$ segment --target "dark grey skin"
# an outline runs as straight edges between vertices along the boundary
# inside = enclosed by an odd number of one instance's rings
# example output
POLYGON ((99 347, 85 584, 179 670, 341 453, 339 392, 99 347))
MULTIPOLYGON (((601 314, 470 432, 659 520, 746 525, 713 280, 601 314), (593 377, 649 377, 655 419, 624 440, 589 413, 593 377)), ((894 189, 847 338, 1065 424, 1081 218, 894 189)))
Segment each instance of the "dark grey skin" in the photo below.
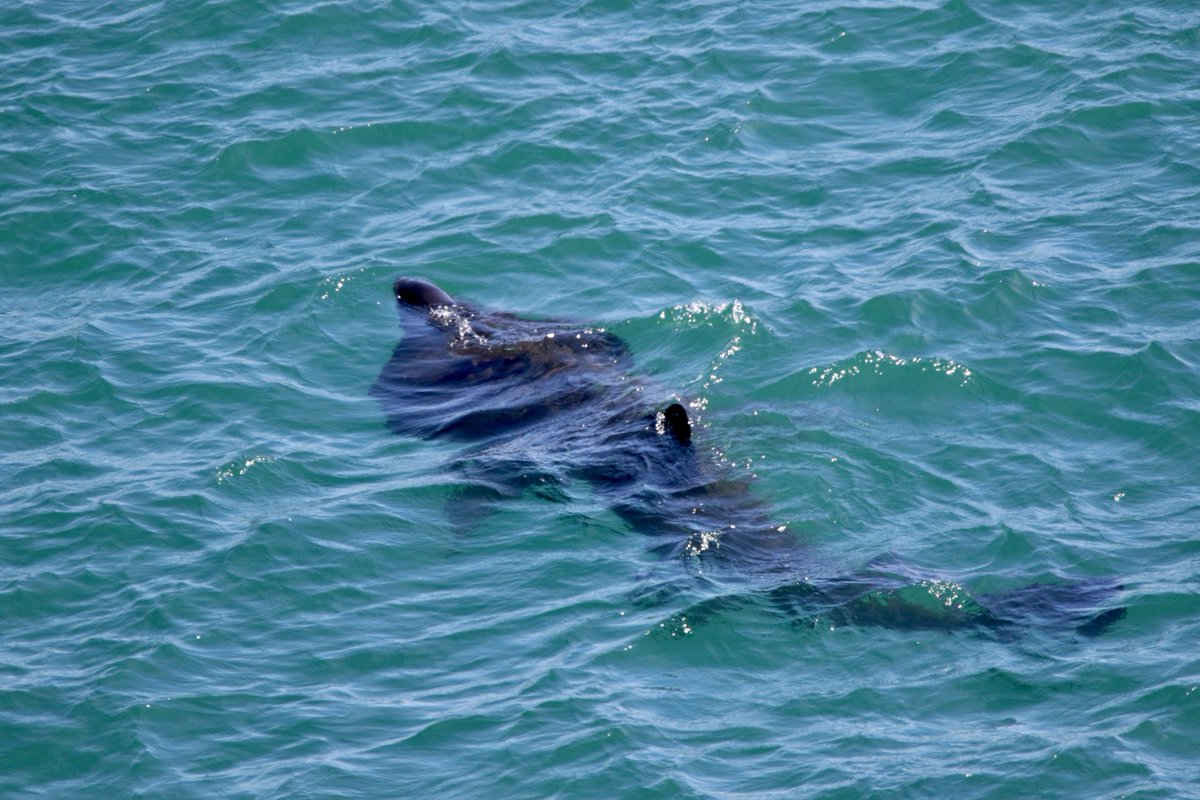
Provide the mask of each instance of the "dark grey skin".
POLYGON ((616 513, 641 532, 662 537, 662 549, 677 552, 702 549, 719 538, 725 553, 753 559, 758 552, 776 554, 796 548, 795 540, 770 526, 747 481, 719 474, 707 456, 692 446, 692 428, 686 409, 679 403, 656 403, 649 385, 629 375, 632 360, 624 341, 602 329, 551 321, 527 320, 458 303, 437 287, 418 279, 400 278, 394 285, 404 335, 371 391, 385 409, 389 430, 402 435, 461 440, 475 445, 459 465, 469 489, 456 505, 479 506, 533 489, 553 498, 556 488, 574 479, 590 482, 616 513))
POLYGON ((894 563, 817 585, 796 579, 805 557, 795 538, 773 523, 745 476, 732 474, 695 446, 688 411, 678 402, 658 402, 652 385, 631 376, 632 359, 625 342, 604 329, 557 321, 529 320, 460 303, 434 284, 415 278, 399 278, 393 286, 404 334, 371 390, 385 411, 388 429, 398 434, 426 438, 450 438, 471 444, 457 466, 465 486, 454 504, 453 515, 465 521, 478 518, 488 505, 532 490, 549 499, 562 498, 562 485, 583 479, 636 531, 654 536, 660 553, 720 561, 757 576, 753 583, 770 587, 751 596, 738 595, 695 610, 692 619, 723 606, 758 603, 800 618, 823 619, 835 624, 878 624, 902 628, 975 628, 1001 632, 1031 617, 1054 627, 1073 624, 1080 633, 1094 636, 1125 615, 1120 608, 1091 617, 1097 604, 1119 588, 1111 582, 1031 587, 999 597, 976 600, 954 585, 919 580, 894 563))

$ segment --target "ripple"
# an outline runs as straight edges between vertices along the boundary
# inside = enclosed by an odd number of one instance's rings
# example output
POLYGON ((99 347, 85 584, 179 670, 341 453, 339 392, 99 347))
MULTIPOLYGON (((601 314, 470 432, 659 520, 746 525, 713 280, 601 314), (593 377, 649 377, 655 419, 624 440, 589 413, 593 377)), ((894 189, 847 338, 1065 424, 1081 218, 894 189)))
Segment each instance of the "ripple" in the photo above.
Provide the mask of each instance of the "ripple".
POLYGON ((0 54, 0 322, 0 541, 5 685, 0 693, 0 793, 289 796, 617 795, 635 785, 648 797, 815 794, 1078 794, 1188 793, 1194 739, 1196 521, 1198 196, 1196 19, 1183 9, 1103 2, 1088 9, 925 0, 898 5, 671 2, 654 8, 613 0, 478 5, 232 0, 187 8, 100 2, 69 10, 18 4, 0 10, 7 46, 0 54), (830 577, 884 561, 906 577, 997 593, 1066 576, 1119 576, 1128 616, 1097 639, 1032 629, 1011 642, 853 626, 800 628, 754 601, 703 613, 770 580, 662 560, 587 487, 566 483, 475 514, 462 506, 461 447, 391 436, 366 392, 400 336, 386 287, 397 274, 420 274, 489 307, 607 327, 628 342, 639 381, 703 410, 704 439, 724 459, 758 475, 753 491, 813 558, 778 570, 830 577), (685 619, 688 634, 642 636, 685 619))

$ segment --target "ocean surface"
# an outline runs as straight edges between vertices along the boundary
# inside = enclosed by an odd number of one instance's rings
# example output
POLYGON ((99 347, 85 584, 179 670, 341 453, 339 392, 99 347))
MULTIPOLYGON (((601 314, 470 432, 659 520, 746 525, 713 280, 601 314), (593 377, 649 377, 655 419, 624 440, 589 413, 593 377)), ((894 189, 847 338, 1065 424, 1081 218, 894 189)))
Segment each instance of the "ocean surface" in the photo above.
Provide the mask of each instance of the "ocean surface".
POLYGON ((0 796, 7 798, 1192 798, 1200 785, 1200 5, 1176 2, 943 0, 727 3, 708 0, 75 2, 0 4, 0 796), (981 596, 1043 585, 1106 581, 1124 588, 1096 604, 1128 613, 1095 637, 1032 618, 1011 635, 853 624, 721 601, 748 581, 733 563, 663 554, 584 482, 551 497, 532 491, 476 515, 457 514, 464 444, 392 434, 370 389, 401 337, 391 281, 417 275, 480 307, 604 327, 626 342, 653 402, 686 401, 696 421, 695 446, 743 481, 806 557, 781 567, 778 582, 850 574, 885 562, 920 584, 981 596))

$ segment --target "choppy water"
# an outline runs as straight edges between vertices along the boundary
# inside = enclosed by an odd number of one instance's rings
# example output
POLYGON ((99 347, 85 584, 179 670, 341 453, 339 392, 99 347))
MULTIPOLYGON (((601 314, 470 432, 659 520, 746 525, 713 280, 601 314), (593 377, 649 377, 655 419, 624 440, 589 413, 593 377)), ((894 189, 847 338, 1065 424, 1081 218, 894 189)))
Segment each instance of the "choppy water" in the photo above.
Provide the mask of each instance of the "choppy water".
POLYGON ((1197 797, 1200 687, 1200 13, 1193 2, 911 3, 511 2, 228 2, 11 2, 0 8, 0 786, 4 797, 1197 797), (1119 578, 1129 615, 1095 640, 1035 625, 1011 642, 975 634, 801 625, 755 608, 690 625, 685 613, 738 577, 659 556, 583 485, 553 502, 533 492, 465 525, 451 521, 459 446, 390 435, 368 390, 400 336, 388 286, 398 274, 419 274, 483 306, 606 325, 631 345, 639 377, 699 409, 699 441, 757 477, 753 490, 827 575, 851 571, 880 557, 979 594, 1068 578, 1119 578))

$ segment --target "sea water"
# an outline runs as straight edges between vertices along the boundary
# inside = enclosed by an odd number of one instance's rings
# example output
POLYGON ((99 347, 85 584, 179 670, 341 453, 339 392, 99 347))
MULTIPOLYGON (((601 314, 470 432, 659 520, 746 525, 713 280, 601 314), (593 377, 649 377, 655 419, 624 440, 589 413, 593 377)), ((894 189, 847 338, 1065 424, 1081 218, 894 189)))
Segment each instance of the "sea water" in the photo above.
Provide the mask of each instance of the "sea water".
POLYGON ((1194 2, 709 2, 705 0, 76 2, 17 2, 0 6, 0 786, 3 797, 300 798, 1196 797, 1200 774, 1200 14, 1194 2), (1069 581, 1119 581, 1126 616, 1096 638, 1032 622, 1013 637, 848 625, 745 605, 694 618, 739 579, 717 562, 662 556, 584 484, 514 499, 466 520, 455 513, 462 445, 391 435, 369 390, 400 335, 389 284, 398 275, 418 275, 479 306, 606 327, 627 342, 653 402, 687 401, 697 422, 695 445, 752 489, 807 557, 780 567, 780 581, 851 574, 883 561, 926 584, 976 596, 1069 581))

